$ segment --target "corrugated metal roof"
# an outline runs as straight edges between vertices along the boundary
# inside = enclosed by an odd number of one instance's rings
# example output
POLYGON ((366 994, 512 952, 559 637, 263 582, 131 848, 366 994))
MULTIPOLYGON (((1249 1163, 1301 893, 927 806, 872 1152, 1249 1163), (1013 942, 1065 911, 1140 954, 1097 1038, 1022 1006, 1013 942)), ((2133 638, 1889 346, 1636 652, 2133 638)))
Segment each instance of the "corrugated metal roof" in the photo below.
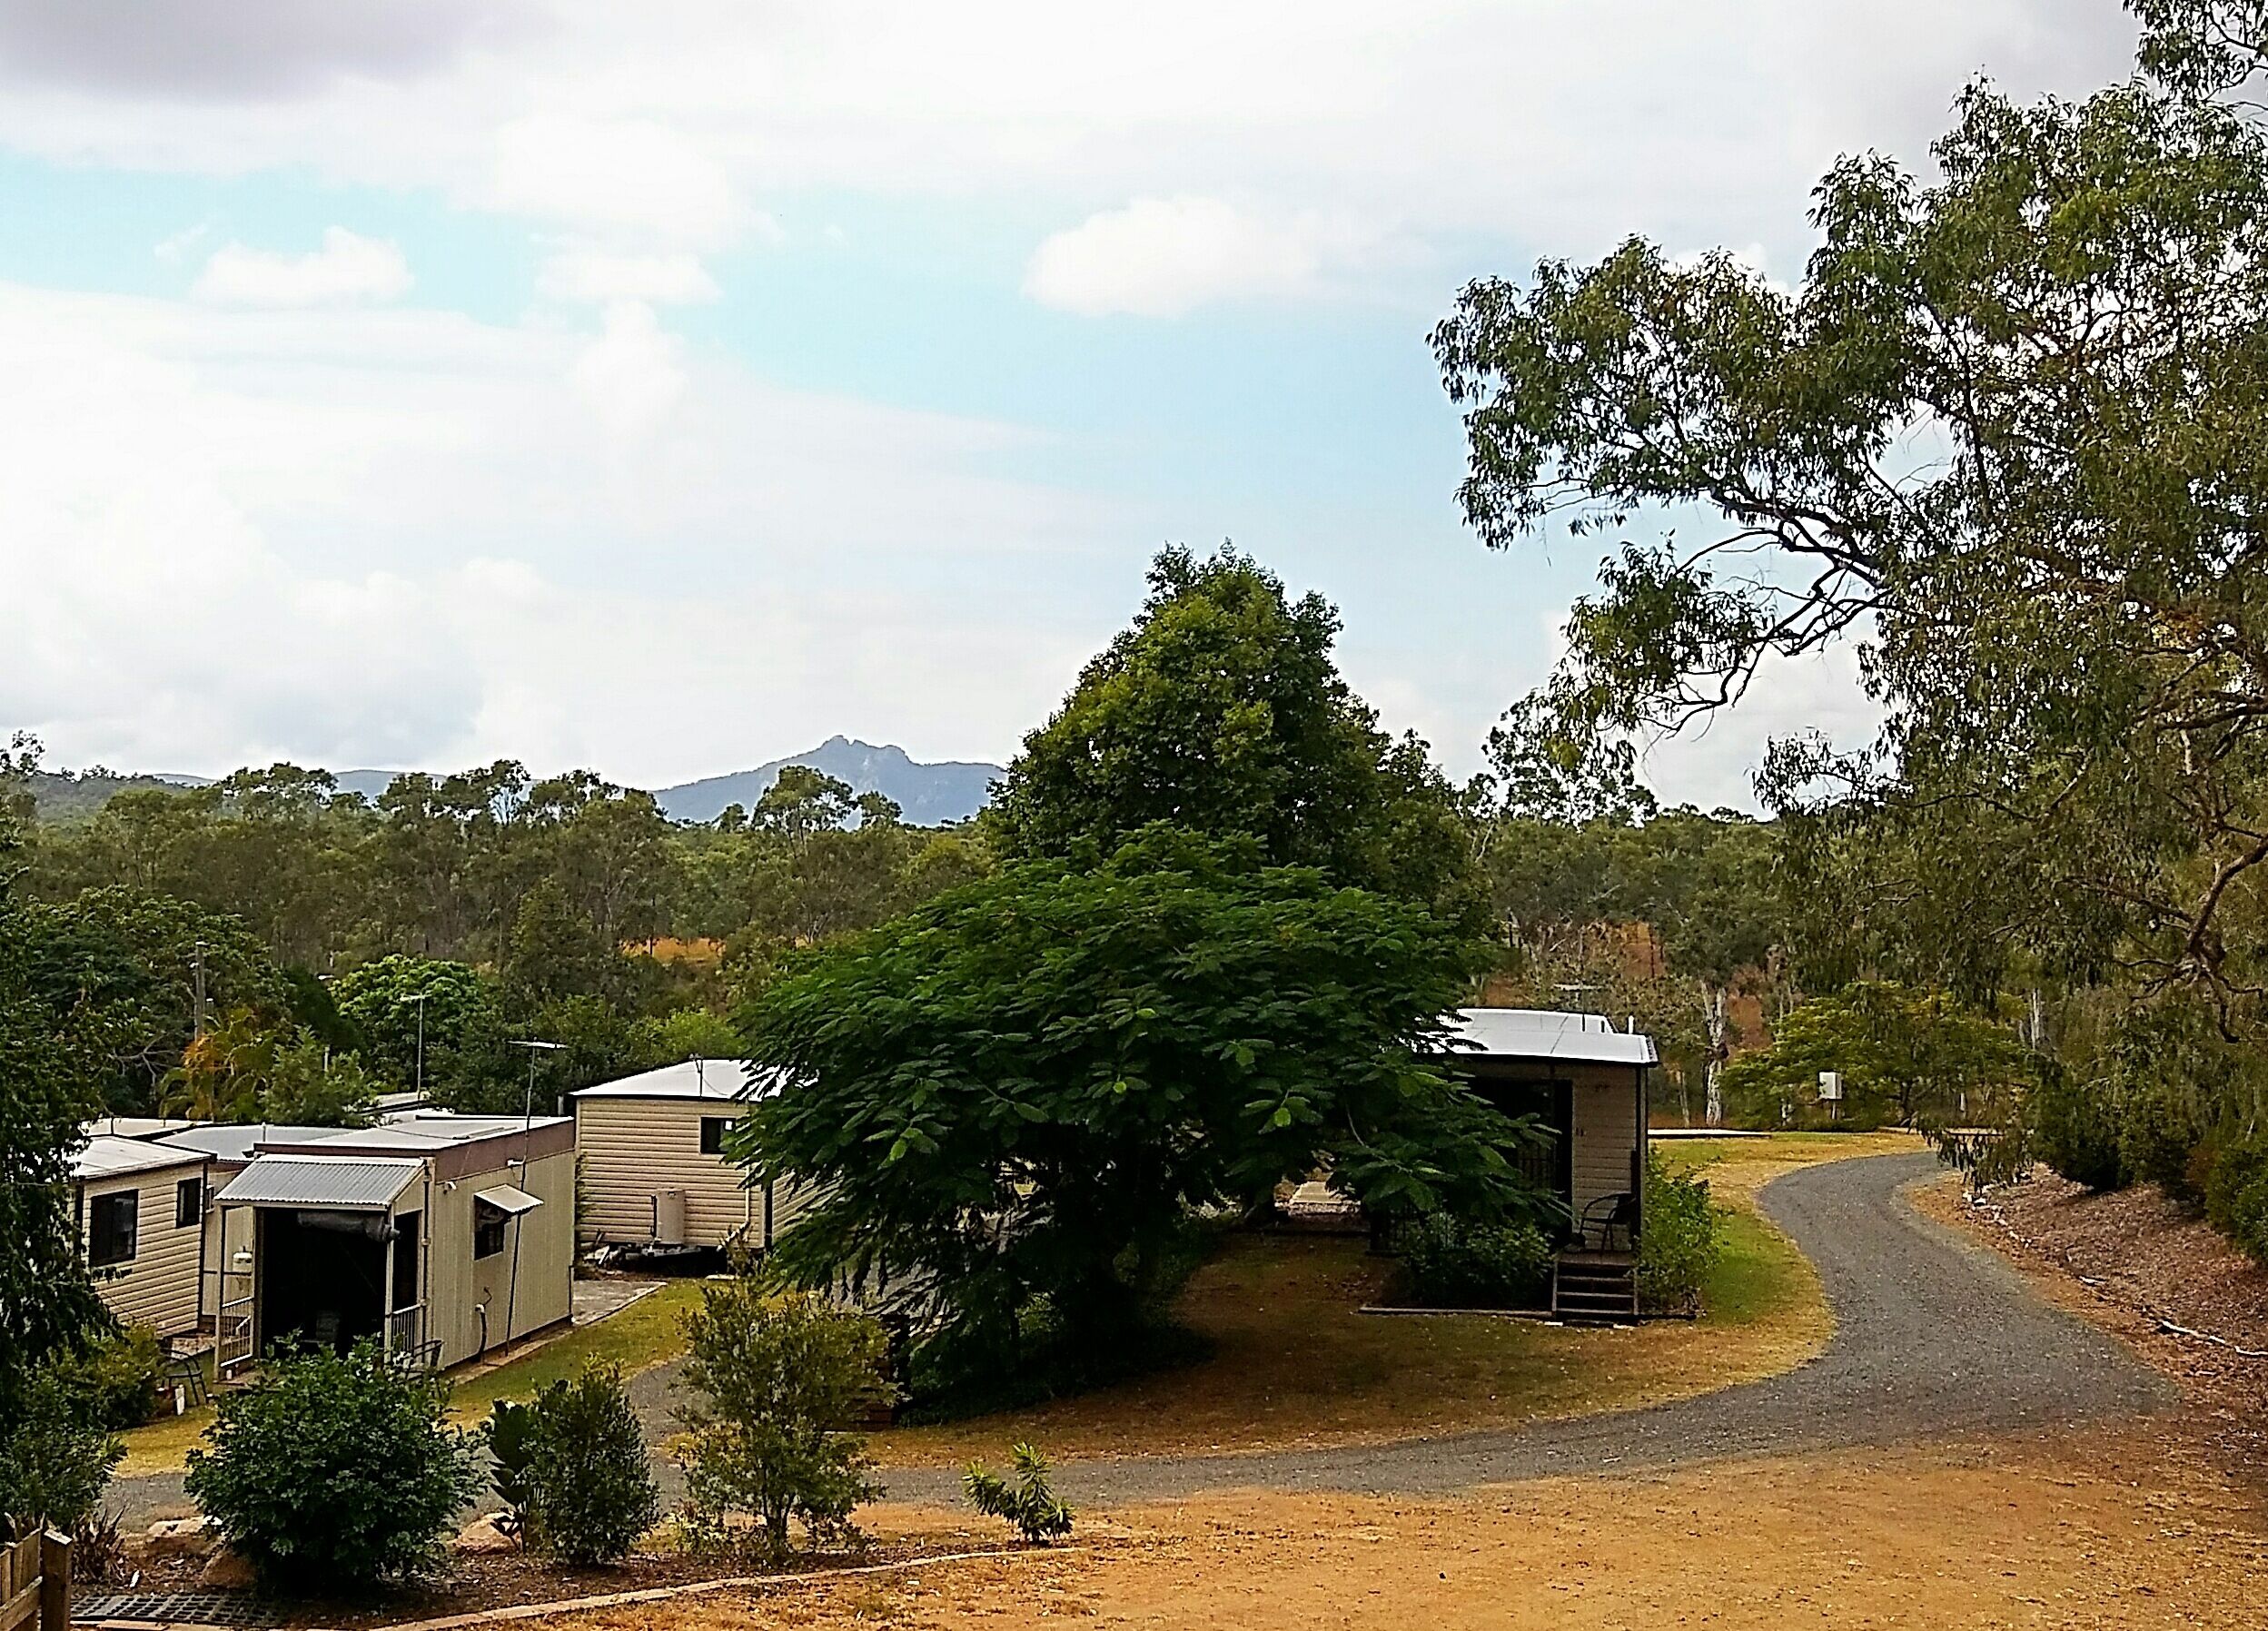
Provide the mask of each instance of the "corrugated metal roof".
POLYGON ((224 1162, 240 1163, 250 1161, 260 1143, 301 1144, 328 1140, 342 1133, 345 1129, 285 1124, 210 1124, 166 1134, 154 1142, 182 1150, 197 1152, 224 1162))
POLYGON ((1463 1057, 1536 1059, 1559 1062, 1649 1065, 1658 1063, 1658 1053, 1649 1035, 1616 1030, 1604 1015, 1551 1011, 1501 1008, 1467 1008, 1457 1013, 1455 1053, 1463 1057))
POLYGON ((203 1165, 204 1155, 136 1138, 104 1134, 93 1137, 73 1158, 73 1176, 77 1180, 101 1179, 170 1168, 203 1165))
POLYGON ((517 1216, 534 1210, 543 1204, 540 1199, 511 1185, 501 1185, 478 1191, 473 1198, 476 1203, 485 1204, 512 1216, 517 1216))
POLYGON ((223 1205, 245 1204, 384 1211, 424 1172, 421 1161, 404 1158, 312 1155, 262 1155, 252 1162, 222 1191, 217 1200, 223 1205))
POLYGON ((731 1102, 766 1096, 777 1091, 778 1077, 768 1073, 755 1090, 750 1089, 748 1066, 742 1061, 708 1059, 689 1061, 584 1089, 569 1096, 579 1100, 616 1098, 699 1100, 705 1102, 731 1102))

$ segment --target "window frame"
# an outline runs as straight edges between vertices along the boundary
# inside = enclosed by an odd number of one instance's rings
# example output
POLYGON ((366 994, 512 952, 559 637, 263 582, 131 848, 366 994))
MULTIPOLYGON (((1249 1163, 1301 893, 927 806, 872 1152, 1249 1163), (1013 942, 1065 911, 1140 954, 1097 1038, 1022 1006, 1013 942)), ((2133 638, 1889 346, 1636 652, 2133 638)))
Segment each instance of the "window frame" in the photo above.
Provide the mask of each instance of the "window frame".
POLYGON ((742 1118, 736 1116, 716 1116, 703 1115, 700 1119, 698 1143, 699 1152, 705 1155, 724 1156, 723 1140, 729 1128, 742 1118))
POLYGON ((473 1209, 472 1260, 477 1262, 502 1255, 511 1214, 491 1205, 485 1206, 476 1195, 473 1209))
POLYGON ((177 1180, 175 1186, 175 1226, 177 1230, 202 1226, 206 1210, 206 1182, 202 1173, 177 1180))
POLYGON ((86 1243, 88 1267, 103 1270, 134 1262, 138 1255, 139 1235, 139 1191, 129 1189, 94 1196, 89 1200, 86 1243), (104 1218, 123 1211, 125 1221, 123 1231, 104 1227, 104 1218), (123 1238, 123 1250, 110 1250, 123 1238))

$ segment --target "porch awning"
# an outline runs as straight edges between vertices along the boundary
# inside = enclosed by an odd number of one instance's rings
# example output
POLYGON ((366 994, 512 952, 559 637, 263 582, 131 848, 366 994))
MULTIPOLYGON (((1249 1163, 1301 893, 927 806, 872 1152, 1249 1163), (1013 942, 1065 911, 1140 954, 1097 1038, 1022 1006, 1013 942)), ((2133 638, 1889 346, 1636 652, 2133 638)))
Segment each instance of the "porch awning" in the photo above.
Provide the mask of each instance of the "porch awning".
POLYGON ((507 1215, 516 1217, 530 1211, 544 1204, 540 1199, 514 1186, 504 1185, 477 1192, 474 1198, 476 1203, 485 1205, 507 1215))
POLYGON ((243 1204, 369 1211, 389 1211, 401 1194, 423 1175, 423 1162, 409 1158, 259 1155, 221 1191, 217 1199, 222 1206, 243 1204))

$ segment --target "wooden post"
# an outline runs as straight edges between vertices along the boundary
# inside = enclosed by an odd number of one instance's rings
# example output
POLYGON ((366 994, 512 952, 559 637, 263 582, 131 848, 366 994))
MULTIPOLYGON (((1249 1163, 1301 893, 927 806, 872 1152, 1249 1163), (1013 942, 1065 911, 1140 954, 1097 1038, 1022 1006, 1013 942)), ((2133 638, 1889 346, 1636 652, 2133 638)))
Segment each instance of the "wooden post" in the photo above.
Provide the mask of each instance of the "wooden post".
POLYGON ((51 1529, 43 1534, 40 1544, 41 1568, 40 1618, 41 1631, 70 1631, 70 1584, 71 1540, 51 1529))

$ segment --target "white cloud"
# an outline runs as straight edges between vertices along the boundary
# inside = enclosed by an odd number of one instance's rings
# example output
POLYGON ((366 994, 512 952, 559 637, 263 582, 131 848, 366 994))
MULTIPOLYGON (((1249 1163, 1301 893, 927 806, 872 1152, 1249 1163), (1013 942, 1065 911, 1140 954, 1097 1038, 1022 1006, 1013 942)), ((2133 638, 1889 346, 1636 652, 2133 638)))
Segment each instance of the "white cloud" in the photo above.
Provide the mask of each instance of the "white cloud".
POLYGON ((1027 265, 1024 291, 1043 304, 1086 315, 1123 313, 1170 318, 1216 301, 1316 293, 1329 268, 1355 260, 1375 244, 1375 237, 1348 225, 1312 215, 1290 222, 1266 222, 1213 197, 1137 198, 1124 208, 1093 214, 1078 226, 1052 235, 1038 247, 1027 265))
POLYGON ((707 303, 719 299, 722 292, 698 257, 688 253, 630 254, 577 247, 554 252, 545 260, 539 275, 538 292, 546 299, 580 304, 604 304, 625 301, 660 304, 707 303))
POLYGON ((682 361, 682 342, 661 331, 652 308, 639 302, 626 301, 612 304, 606 310, 604 332, 577 357, 569 377, 578 397, 618 436, 639 435, 654 427, 684 395, 688 381, 682 361))
POLYGON ((401 250, 391 242, 363 237, 335 225, 325 232, 322 249, 298 256, 261 251, 233 242, 213 252, 191 292, 195 299, 219 304, 294 307, 399 298, 411 288, 412 279, 401 250))
POLYGON ((0 721, 41 730, 58 760, 213 771, 280 755, 332 764, 467 764, 504 754, 656 784, 791 752, 840 728, 883 730, 931 757, 996 754, 1048 706, 1100 630, 1065 622, 1045 574, 973 570, 987 559, 1091 549, 1102 517, 1079 499, 993 475, 985 467, 1036 440, 1018 428, 783 390, 661 335, 649 312, 613 312, 602 334, 499 327, 421 310, 234 309, 0 287, 0 444, 11 448, 11 479, 0 485, 0 570, 18 638, 0 643, 0 721), (570 377, 636 392, 658 353, 674 374, 667 433, 590 410, 570 377))
POLYGON ((755 217, 720 157, 688 133, 654 119, 597 119, 548 114, 517 118, 496 132, 490 203, 512 213, 634 235, 641 240, 708 248, 731 242, 755 217))
POLYGON ((1376 0, 1171 0, 1113 9, 1002 0, 936 7, 898 0, 548 0, 545 21, 490 35, 434 30, 413 74, 326 70, 288 102, 215 95, 191 102, 45 69, 37 56, 1 64, 0 143, 72 162, 225 173, 284 165, 352 183, 437 188, 465 206, 502 211, 638 249, 709 249, 751 230, 753 202, 820 188, 1075 210, 1121 199, 1231 198, 1265 222, 1322 211, 1456 245, 1481 233, 1532 252, 1592 253, 1637 229, 1673 245, 1763 242, 1776 266, 1793 268, 1806 243, 1802 200, 1836 153, 1877 145, 1919 163, 1963 80, 1986 68, 2018 93, 2085 90, 2128 71, 2134 26, 2115 0, 1403 0, 1385 21, 1376 0))

